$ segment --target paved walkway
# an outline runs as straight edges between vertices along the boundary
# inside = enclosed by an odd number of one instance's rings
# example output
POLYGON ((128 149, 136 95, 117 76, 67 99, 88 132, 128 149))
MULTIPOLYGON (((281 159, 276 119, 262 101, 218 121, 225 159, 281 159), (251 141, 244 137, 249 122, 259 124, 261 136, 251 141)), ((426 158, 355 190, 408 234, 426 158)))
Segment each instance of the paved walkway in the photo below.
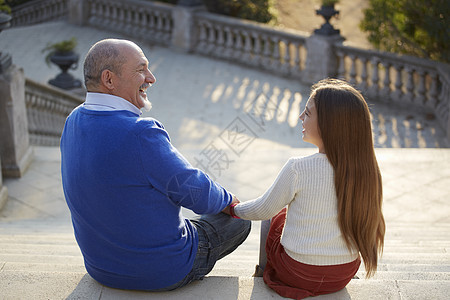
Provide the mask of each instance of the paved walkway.
MULTIPOLYGON (((290 156, 312 154, 316 149, 301 141, 298 116, 308 97, 309 88, 296 81, 216 60, 138 42, 148 57, 157 82, 148 92, 154 108, 147 114, 158 118, 170 133, 173 143, 193 164, 201 158, 206 148, 214 145, 228 155, 229 162, 220 169, 211 169, 211 176, 244 201, 260 195, 271 183, 284 163, 290 156), (231 125, 246 128, 246 137, 239 146, 232 144, 222 132, 231 125), (259 107, 260 103, 265 103, 267 108, 250 114, 249 107, 259 107)), ((450 154, 444 132, 435 120, 429 120, 423 112, 398 108, 372 102, 377 149, 377 154, 384 180, 384 212, 388 228, 387 245, 381 268, 380 279, 371 281, 353 281, 345 291, 321 299, 425 299, 445 299, 450 293, 450 258, 448 254, 450 235, 450 154)), ((129 294, 97 285, 85 275, 79 253, 71 235, 70 217, 63 197, 59 167, 60 161, 58 147, 35 147, 35 159, 28 172, 20 179, 4 179, 4 185, 8 188, 9 199, 0 215, 0 241, 10 241, 0 248, 0 294, 9 299, 22 298, 107 298, 124 299, 128 297, 156 299, 156 295, 137 293, 129 294), (61 243, 42 250, 50 238, 61 243), (33 254, 42 252, 42 261, 32 258, 33 254), (58 257, 50 266, 47 261, 49 257, 58 257), (34 245, 27 250, 24 246, 32 240, 34 245), (45 264, 46 272, 39 271, 45 264)), ((58 70, 45 64, 41 50, 46 44, 75 36, 79 42, 77 50, 83 58, 91 44, 106 37, 122 37, 114 33, 57 22, 27 27, 8 29, 0 34, 0 50, 11 53, 15 64, 24 68, 26 76, 37 81, 45 82, 57 74, 58 70)), ((257 260, 258 226, 256 222, 251 236, 234 256, 218 265, 216 273, 205 281, 176 293, 164 294, 165 298, 257 299, 278 297, 258 279, 251 279, 252 268, 257 260)), ((81 79, 81 67, 72 72, 81 79)))

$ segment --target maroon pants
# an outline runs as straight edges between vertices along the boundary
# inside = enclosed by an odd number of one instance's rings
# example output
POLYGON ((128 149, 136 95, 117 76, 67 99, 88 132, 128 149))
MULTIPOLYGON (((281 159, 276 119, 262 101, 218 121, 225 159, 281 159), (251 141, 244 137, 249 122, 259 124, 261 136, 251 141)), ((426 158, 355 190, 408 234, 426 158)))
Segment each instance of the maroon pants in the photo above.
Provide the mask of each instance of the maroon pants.
POLYGON ((344 288, 350 281, 357 272, 361 262, 360 257, 353 262, 337 265, 318 266, 301 263, 293 259, 286 254, 283 247, 280 242, 282 233, 286 218, 286 208, 279 213, 272 220, 266 243, 267 264, 264 270, 263 278, 265 283, 272 289, 276 291, 280 296, 296 299, 302 299, 310 296, 314 296, 336 292, 344 288))

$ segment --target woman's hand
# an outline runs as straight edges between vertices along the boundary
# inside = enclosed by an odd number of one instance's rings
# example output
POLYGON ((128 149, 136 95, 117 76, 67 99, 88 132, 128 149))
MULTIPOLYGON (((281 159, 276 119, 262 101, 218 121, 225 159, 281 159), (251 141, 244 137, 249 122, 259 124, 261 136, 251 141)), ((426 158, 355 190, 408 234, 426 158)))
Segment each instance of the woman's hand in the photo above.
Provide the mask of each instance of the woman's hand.
POLYGON ((240 202, 236 196, 234 195, 233 194, 232 201, 229 206, 225 207, 222 211, 222 212, 227 214, 230 215, 231 215, 230 212, 230 206, 236 204, 240 203, 240 202))

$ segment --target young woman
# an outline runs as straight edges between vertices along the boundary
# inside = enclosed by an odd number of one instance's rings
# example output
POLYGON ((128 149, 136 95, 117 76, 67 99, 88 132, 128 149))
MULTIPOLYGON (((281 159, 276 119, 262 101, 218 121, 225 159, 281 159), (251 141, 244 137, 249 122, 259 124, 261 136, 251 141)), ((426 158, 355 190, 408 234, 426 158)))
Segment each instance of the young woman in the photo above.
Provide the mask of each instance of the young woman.
POLYGON ((344 288, 357 272, 361 262, 360 256, 365 263, 366 277, 372 277, 376 271, 378 258, 382 251, 384 241, 385 225, 382 213, 382 182, 380 172, 374 151, 370 114, 366 102, 360 93, 344 81, 333 79, 325 79, 314 85, 305 109, 300 116, 303 127, 303 140, 317 146, 319 153, 306 157, 295 157, 288 160, 272 185, 263 195, 256 199, 231 205, 229 212, 232 216, 252 220, 266 220, 271 219, 270 228, 265 245, 267 260, 263 275, 265 283, 283 297, 299 299, 307 297, 336 292, 344 288))

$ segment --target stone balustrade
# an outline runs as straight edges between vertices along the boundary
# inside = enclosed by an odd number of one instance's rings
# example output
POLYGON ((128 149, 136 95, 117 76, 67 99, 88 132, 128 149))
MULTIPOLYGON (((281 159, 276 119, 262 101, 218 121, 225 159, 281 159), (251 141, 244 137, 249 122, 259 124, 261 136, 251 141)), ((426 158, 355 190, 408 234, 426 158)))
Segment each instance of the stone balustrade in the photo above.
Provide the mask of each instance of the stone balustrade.
POLYGON ((228 60, 242 64, 271 71, 277 74, 285 76, 292 76, 299 79, 304 68, 304 62, 306 55, 306 49, 305 45, 307 37, 290 31, 277 29, 269 26, 243 20, 221 16, 201 11, 194 14, 194 20, 196 42, 193 51, 202 54, 228 60))
POLYGON ((28 128, 30 140, 30 144, 34 145, 49 146, 54 146, 59 145, 61 135, 66 118, 73 109, 84 101, 84 99, 75 95, 56 88, 27 79, 25 85, 25 100, 28 123, 28 128))
POLYGON ((110 30, 114 30, 127 36, 161 44, 159 45, 170 46, 173 23, 172 16, 172 6, 163 3, 147 2, 132 0, 125 1, 115 0, 87 0, 88 10, 87 24, 91 26, 110 30))
POLYGON ((68 4, 70 0, 38 0, 34 1, 31 1, 22 5, 13 8, 12 15, 11 26, 19 26, 30 25, 50 21, 56 20, 60 20, 68 16, 68 4))
POLYGON ((450 69, 447 65, 419 58, 369 50, 364 50, 336 43, 335 48, 339 63, 337 76, 346 80, 358 88, 371 98, 386 102, 390 102, 408 106, 411 105, 430 109, 435 112, 437 117, 441 123, 448 130, 448 118, 450 98, 449 85, 450 69))
MULTIPOLYGON (((279 75, 292 77, 309 84, 326 77, 337 77, 344 78, 355 85, 369 97, 404 105, 424 107, 432 111, 437 117, 450 138, 450 129, 449 112, 450 108, 449 69, 448 65, 428 60, 351 47, 344 44, 341 37, 332 38, 318 35, 278 29, 254 22, 208 13, 201 7, 193 8, 148 1, 136 0, 121 1, 117 0, 39 0, 31 3, 39 3, 37 14, 42 17, 27 17, 26 20, 45 20, 50 13, 56 18, 69 5, 69 21, 79 25, 87 25, 115 31, 130 37, 161 45, 210 56, 269 71, 279 75), (39 7, 53 7, 46 10, 39 7)), ((26 15, 17 9, 13 15, 26 15)))

